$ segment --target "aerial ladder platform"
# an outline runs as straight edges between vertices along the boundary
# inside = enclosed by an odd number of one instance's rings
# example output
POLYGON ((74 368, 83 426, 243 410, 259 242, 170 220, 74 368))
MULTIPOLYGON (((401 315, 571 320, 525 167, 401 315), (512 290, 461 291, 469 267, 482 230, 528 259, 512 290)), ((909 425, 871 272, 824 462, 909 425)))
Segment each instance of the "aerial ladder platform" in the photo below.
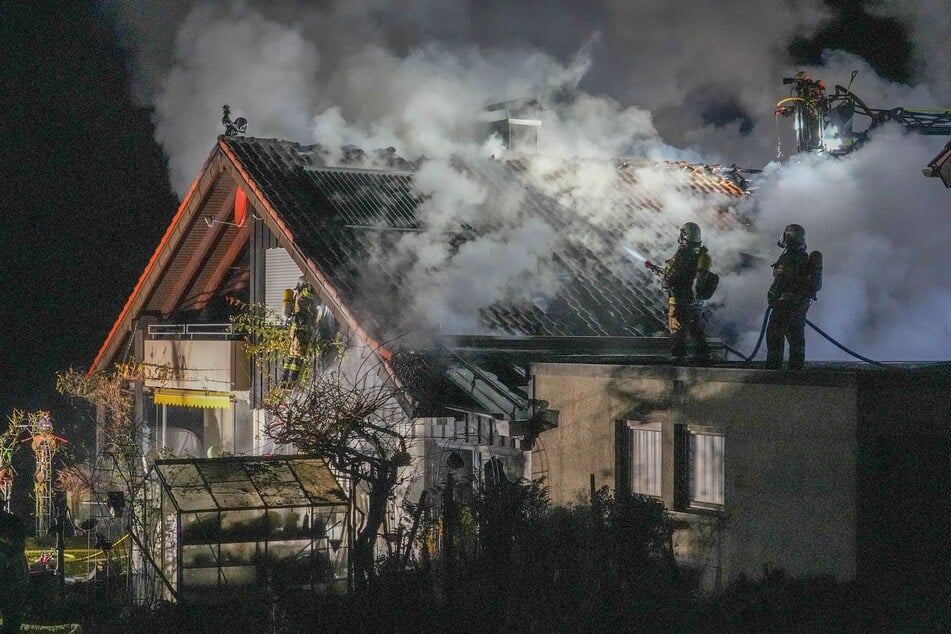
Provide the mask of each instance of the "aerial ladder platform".
MULTIPOLYGON (((796 76, 783 78, 783 85, 792 85, 790 95, 776 103, 775 117, 793 117, 796 136, 797 152, 817 152, 837 156, 845 155, 861 146, 875 129, 889 122, 894 122, 917 134, 951 136, 951 108, 914 108, 898 107, 889 109, 871 108, 850 89, 857 72, 853 70, 848 88, 837 84, 832 93, 827 95, 824 83, 820 80, 813 80, 806 72, 799 72, 796 76), (861 130, 856 130, 856 116, 867 118, 867 126, 861 130)), ((951 187, 951 140, 923 170, 925 176, 940 178, 946 187, 951 187)))

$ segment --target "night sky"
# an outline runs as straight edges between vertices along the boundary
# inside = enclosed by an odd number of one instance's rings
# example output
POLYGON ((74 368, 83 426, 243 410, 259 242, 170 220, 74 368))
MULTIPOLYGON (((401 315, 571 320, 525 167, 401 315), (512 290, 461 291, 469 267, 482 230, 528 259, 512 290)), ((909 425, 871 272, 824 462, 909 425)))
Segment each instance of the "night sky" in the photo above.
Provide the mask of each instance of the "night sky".
MULTIPOLYGON (((56 371, 89 366, 179 204, 169 182, 166 155, 155 140, 150 110, 134 103, 128 59, 119 44, 113 25, 95 2, 0 1, 0 140, 0 203, 4 222, 0 234, 0 323, 4 324, 0 341, 0 416, 14 409, 51 409, 67 433, 74 433, 78 420, 54 389, 56 371)), ((868 17, 860 2, 826 0, 833 16, 814 37, 787 42, 790 52, 800 63, 817 63, 823 48, 834 46, 864 56, 881 76, 898 82, 910 78, 909 45, 900 26, 892 20, 868 17)), ((729 115, 729 103, 721 106, 729 115)))
POLYGON ((0 184, 3 224, 0 234, 0 323, 5 324, 0 345, 0 366, 5 370, 0 389, 0 413, 5 417, 14 408, 26 410, 48 409, 65 416, 63 399, 54 393, 55 372, 72 367, 85 369, 93 359, 179 203, 169 186, 164 155, 153 139, 149 111, 135 106, 130 98, 124 60, 110 26, 99 15, 92 3, 3 2, 0 17, 0 75, 0 110, 3 121, 0 184))

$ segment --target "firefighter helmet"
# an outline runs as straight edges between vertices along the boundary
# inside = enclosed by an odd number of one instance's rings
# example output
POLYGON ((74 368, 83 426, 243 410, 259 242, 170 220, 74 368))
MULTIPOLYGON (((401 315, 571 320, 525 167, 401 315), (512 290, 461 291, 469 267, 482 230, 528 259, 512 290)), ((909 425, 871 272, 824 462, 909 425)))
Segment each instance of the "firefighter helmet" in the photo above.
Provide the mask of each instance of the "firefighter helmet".
POLYGON ((678 241, 678 243, 682 245, 695 244, 699 245, 701 242, 701 229, 695 222, 687 222, 681 226, 678 241))
POLYGON ((304 275, 300 275, 298 279, 296 287, 297 291, 301 289, 308 284, 306 277, 304 275))
POLYGON ((777 245, 783 248, 800 248, 805 246, 805 228, 798 224, 789 224, 784 230, 781 238, 777 245))

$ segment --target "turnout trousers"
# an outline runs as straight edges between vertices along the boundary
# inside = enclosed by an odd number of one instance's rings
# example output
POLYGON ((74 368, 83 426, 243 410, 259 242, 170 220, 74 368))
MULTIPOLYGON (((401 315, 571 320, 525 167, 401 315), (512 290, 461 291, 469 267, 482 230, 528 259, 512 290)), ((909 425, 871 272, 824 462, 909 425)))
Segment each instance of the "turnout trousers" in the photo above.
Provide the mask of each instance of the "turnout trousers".
POLYGON ((289 334, 289 343, 288 354, 285 360, 281 380, 281 387, 284 389, 292 389, 296 383, 302 368, 303 363, 307 353, 311 339, 311 329, 300 327, 296 324, 292 324, 289 334))
POLYGON ((668 325, 670 332, 671 353, 676 361, 684 360, 686 352, 688 335, 693 341, 695 356, 698 362, 707 363, 709 356, 709 349, 703 328, 702 317, 698 305, 690 303, 668 304, 668 325))
POLYGON ((800 370, 804 367, 805 351, 805 337, 804 332, 807 309, 798 308, 794 309, 774 308, 769 317, 766 333, 767 356, 766 365, 767 369, 781 369, 783 361, 785 342, 789 342, 789 349, 788 370, 800 370))

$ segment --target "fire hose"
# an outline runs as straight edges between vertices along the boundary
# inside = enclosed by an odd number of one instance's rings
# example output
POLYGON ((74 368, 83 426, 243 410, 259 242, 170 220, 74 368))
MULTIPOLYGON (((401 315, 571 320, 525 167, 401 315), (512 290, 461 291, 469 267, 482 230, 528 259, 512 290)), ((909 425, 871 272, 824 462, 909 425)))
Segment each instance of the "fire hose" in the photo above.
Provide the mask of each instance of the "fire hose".
MULTIPOLYGON (((857 359, 875 366, 887 369, 894 369, 893 367, 871 359, 860 354, 848 348, 833 338, 820 328, 806 318, 805 323, 831 343, 851 356, 857 359)), ((744 355, 727 344, 723 344, 725 349, 739 357, 746 364, 751 363, 756 356, 761 346, 767 329, 769 317, 773 309, 768 306, 765 311, 759 335, 755 347, 750 355, 744 355)), ((645 260, 644 265, 654 274, 660 276, 663 274, 663 268, 655 264, 649 260, 645 260)))
MULTIPOLYGON (((851 356, 857 359, 876 366, 888 369, 894 369, 893 367, 868 358, 848 348, 837 341, 813 323, 806 318, 805 323, 831 343, 851 356)), ((753 351, 749 356, 744 355, 728 345, 724 344, 725 348, 742 359, 744 363, 750 363, 756 356, 760 348, 766 332, 769 317, 772 311, 772 307, 767 307, 764 316, 758 339, 753 351)))

